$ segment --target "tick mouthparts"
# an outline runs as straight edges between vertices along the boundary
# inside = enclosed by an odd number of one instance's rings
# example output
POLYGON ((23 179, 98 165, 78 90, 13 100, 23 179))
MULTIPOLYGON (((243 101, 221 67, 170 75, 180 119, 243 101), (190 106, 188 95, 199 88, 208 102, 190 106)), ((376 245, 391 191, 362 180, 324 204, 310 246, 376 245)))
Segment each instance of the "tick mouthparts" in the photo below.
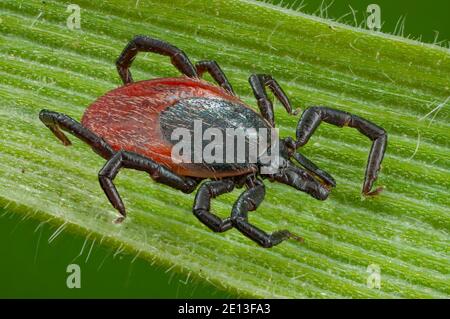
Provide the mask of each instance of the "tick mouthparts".
POLYGON ((297 152, 293 154, 293 157, 296 161, 299 164, 309 172, 317 176, 322 180, 329 186, 334 187, 336 186, 336 183, 333 177, 329 174, 321 169, 302 154, 301 153, 297 151, 297 152))

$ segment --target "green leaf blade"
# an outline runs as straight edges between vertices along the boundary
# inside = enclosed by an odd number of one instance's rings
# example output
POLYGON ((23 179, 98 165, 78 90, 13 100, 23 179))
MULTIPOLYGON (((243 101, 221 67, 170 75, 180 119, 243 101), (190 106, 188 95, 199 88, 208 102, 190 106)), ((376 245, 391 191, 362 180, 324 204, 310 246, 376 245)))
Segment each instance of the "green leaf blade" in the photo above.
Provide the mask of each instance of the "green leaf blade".
MULTIPOLYGON (((82 10, 82 31, 69 31, 65 24, 66 4, 55 1, 29 1, 21 3, 6 0, 0 4, 0 102, 0 203, 21 214, 26 214, 103 238, 106 244, 116 245, 130 252, 140 251, 140 256, 177 269, 245 296, 307 298, 345 297, 364 298, 434 297, 443 298, 450 296, 449 269, 449 156, 448 104, 443 104, 450 95, 450 51, 436 47, 337 26, 330 28, 328 23, 254 2, 236 1, 195 1, 187 6, 181 1, 140 3, 137 11, 135 1, 77 1, 82 10), (135 172, 123 171, 116 180, 130 216, 121 227, 111 223, 116 214, 101 192, 96 175, 104 162, 82 143, 73 138, 73 147, 63 148, 38 120, 38 111, 45 107, 80 119, 85 108, 100 95, 120 85, 113 61, 134 34, 147 34, 176 44, 194 60, 214 59, 219 62, 244 101, 256 106, 246 79, 252 73, 272 73, 282 84, 295 106, 326 105, 361 115, 383 126, 389 133, 389 145, 378 184, 387 186, 378 198, 362 200, 359 194, 370 142, 353 130, 322 125, 304 150, 305 154, 336 177, 338 186, 326 202, 319 202, 286 186, 268 183, 265 202, 249 218, 264 230, 289 229, 305 238, 305 245, 289 242, 268 250, 259 248, 235 230, 222 234, 211 233, 190 214, 194 195, 186 195, 152 182, 148 177, 135 172), (382 286, 380 290, 367 288, 367 266, 377 264, 381 268, 382 286), (254 15, 241 15, 251 10, 254 15)), ((132 69, 138 79, 178 75, 166 58, 141 54, 132 69)), ((277 105, 276 118, 282 135, 293 135, 298 119, 287 115, 277 105)), ((227 216, 239 191, 215 200, 213 208, 222 216, 227 216)))

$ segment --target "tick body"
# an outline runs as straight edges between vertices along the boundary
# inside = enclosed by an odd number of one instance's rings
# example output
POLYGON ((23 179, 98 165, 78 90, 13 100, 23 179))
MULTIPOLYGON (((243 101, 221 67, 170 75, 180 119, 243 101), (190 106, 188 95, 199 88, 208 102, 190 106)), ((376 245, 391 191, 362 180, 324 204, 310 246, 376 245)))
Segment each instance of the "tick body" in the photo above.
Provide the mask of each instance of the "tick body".
POLYGON ((168 168, 179 175, 203 178, 220 178, 240 175, 257 171, 257 167, 248 163, 234 163, 230 166, 223 163, 179 163, 172 160, 172 148, 175 144, 170 140, 173 129, 182 127, 191 130, 196 120, 212 127, 221 129, 243 127, 271 127, 263 117, 244 104, 240 99, 221 88, 210 84, 201 79, 181 78, 165 78, 133 83, 113 90, 101 97, 88 108, 84 114, 81 123, 87 129, 106 140, 115 152, 126 151, 140 154, 168 168))
MULTIPOLYGON (((113 181, 121 168, 129 168, 146 172, 154 180, 187 193, 198 189, 193 208, 194 215, 212 231, 221 232, 234 228, 263 247, 271 247, 289 238, 302 239, 286 230, 267 233, 251 224, 248 218, 248 212, 256 210, 265 196, 264 179, 282 183, 309 194, 316 199, 325 200, 336 183, 330 174, 322 170, 300 153, 299 149, 306 143, 322 121, 342 127, 347 126, 355 128, 373 142, 368 159, 362 193, 369 196, 378 194, 382 188, 371 190, 378 174, 387 143, 387 134, 382 128, 367 120, 349 113, 321 106, 314 106, 306 109, 298 122, 295 139, 289 138, 279 139, 278 169, 271 173, 262 173, 265 165, 259 157, 253 162, 246 157, 242 160, 229 163, 204 161, 196 162, 182 162, 174 160, 172 152, 174 145, 172 134, 176 128, 183 128, 189 131, 195 130, 195 123, 200 121, 208 128, 215 128, 216 132, 223 133, 228 129, 270 129, 275 127, 273 105, 266 92, 267 87, 281 103, 288 113, 293 114, 289 99, 275 79, 268 75, 256 74, 250 76, 249 81, 257 102, 260 113, 256 112, 237 97, 225 75, 215 61, 202 61, 193 65, 184 52, 172 45, 163 41, 143 36, 136 36, 125 48, 116 63, 118 71, 124 85, 105 94, 87 108, 80 123, 67 115, 43 109, 39 116, 42 121, 64 145, 71 145, 62 130, 70 133, 87 143, 107 161, 98 175, 101 186, 110 202, 120 215, 116 222, 122 222, 126 215, 125 207, 113 181), (165 78, 134 82, 129 67, 138 52, 152 52, 170 57, 172 64, 183 74, 179 77, 165 78), (246 187, 232 208, 230 218, 221 219, 211 211, 211 199, 242 187, 246 187), (212 84, 200 79, 204 72, 209 73, 217 84, 212 84)), ((269 152, 270 146, 261 153, 269 152)))

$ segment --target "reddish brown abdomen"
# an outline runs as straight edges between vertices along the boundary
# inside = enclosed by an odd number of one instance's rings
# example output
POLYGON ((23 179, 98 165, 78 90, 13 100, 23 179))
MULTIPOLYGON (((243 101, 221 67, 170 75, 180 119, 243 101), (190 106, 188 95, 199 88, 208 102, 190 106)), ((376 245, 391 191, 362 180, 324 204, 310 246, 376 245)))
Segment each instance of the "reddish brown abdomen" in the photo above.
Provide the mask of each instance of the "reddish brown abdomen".
MULTIPOLYGON (((123 150, 135 152, 145 156, 171 169, 178 174, 186 176, 209 177, 222 177, 207 169, 194 169, 185 165, 172 162, 171 157, 171 151, 172 145, 162 137, 159 116, 162 111, 181 100, 192 98, 215 98, 225 99, 234 103, 243 104, 238 98, 229 94, 225 90, 201 80, 186 78, 166 78, 137 82, 112 90, 95 101, 85 112, 81 121, 84 126, 103 138, 116 151, 123 150)), ((222 176, 239 175, 244 172, 233 172, 221 173, 222 176)))

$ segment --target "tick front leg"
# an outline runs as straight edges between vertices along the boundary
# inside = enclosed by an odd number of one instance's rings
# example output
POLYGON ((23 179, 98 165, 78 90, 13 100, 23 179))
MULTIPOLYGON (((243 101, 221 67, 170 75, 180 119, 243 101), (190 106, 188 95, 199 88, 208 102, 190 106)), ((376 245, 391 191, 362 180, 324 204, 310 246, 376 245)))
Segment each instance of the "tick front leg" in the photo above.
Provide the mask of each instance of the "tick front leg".
POLYGON ((208 60, 210 61, 200 61, 196 63, 196 70, 199 77, 200 77, 206 72, 208 72, 219 85, 231 94, 235 96, 235 93, 230 83, 225 74, 217 63, 217 62, 213 60, 208 60))
POLYGON ((145 157, 136 153, 124 151, 119 151, 108 161, 100 171, 98 175, 100 184, 111 204, 118 210, 121 215, 115 222, 120 223, 125 219, 126 215, 125 207, 121 198, 113 182, 114 179, 121 168, 129 168, 149 173, 152 178, 157 182, 167 185, 180 190, 186 193, 191 193, 196 187, 198 183, 197 180, 180 176, 174 173, 168 169, 145 157))
POLYGON ((196 77, 197 75, 196 70, 185 53, 176 47, 166 42, 156 39, 140 35, 133 38, 124 49, 116 62, 117 69, 124 84, 134 82, 129 68, 134 60, 138 52, 151 52, 170 57, 172 64, 183 74, 189 77, 196 77))
POLYGON ((287 96, 281 87, 278 83, 272 76, 263 74, 254 74, 250 76, 249 81, 256 99, 257 99, 258 106, 263 117, 274 127, 275 123, 273 105, 271 101, 268 96, 265 88, 268 87, 272 92, 275 96, 281 103, 289 114, 293 114, 291 105, 289 100, 287 96))
POLYGON ((210 181, 203 184, 199 189, 196 196, 194 205, 193 210, 194 215, 202 222, 212 230, 215 232, 223 232, 232 228, 231 218, 222 219, 217 216, 211 212, 211 200, 216 197, 223 194, 230 192, 234 189, 235 185, 234 181, 227 179, 224 180, 214 181, 210 181))
POLYGON ((251 225, 248 221, 248 212, 256 210, 263 200, 265 196, 265 188, 263 183, 258 180, 254 187, 250 188, 241 195, 233 206, 231 219, 233 226, 237 228, 240 232, 257 243, 262 247, 269 248, 276 245, 289 238, 293 238, 302 242, 302 239, 286 230, 276 231, 271 234, 267 233, 255 226, 251 225))
POLYGON ((387 134, 384 129, 367 120, 352 114, 346 112, 325 107, 310 107, 304 111, 297 127, 296 133, 297 141, 297 147, 305 145, 322 121, 341 127, 346 126, 355 128, 361 133, 368 137, 373 143, 369 154, 362 191, 363 195, 375 195, 381 192, 382 188, 380 187, 372 191, 372 187, 378 175, 387 145, 387 134))
POLYGON ((104 158, 109 159, 114 153, 113 149, 101 138, 70 117, 64 114, 51 111, 45 109, 40 111, 39 118, 61 142, 66 146, 71 145, 71 142, 61 130, 63 130, 72 134, 86 143, 91 146, 93 150, 104 158))

